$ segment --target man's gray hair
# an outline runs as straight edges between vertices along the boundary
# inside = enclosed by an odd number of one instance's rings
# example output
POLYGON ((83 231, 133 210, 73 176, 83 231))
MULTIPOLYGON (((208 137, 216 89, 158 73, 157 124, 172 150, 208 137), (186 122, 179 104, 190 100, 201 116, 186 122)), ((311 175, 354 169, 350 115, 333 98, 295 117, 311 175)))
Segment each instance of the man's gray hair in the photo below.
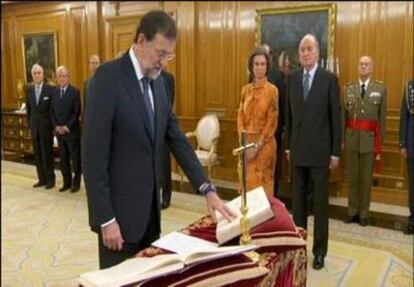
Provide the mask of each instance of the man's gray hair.
POLYGON ((44 72, 44 70, 42 66, 40 64, 36 63, 32 66, 31 70, 31 74, 33 74, 34 70, 38 68, 39 68, 43 71, 41 72, 44 72))
POLYGON ((63 66, 59 66, 56 70, 56 75, 57 75, 62 71, 66 71, 69 76, 70 74, 68 68, 66 66, 62 65, 63 66))
POLYGON ((299 47, 303 44, 302 43, 304 40, 309 38, 312 39, 315 44, 315 46, 318 52, 318 54, 320 53, 319 42, 315 35, 313 34, 307 33, 309 34, 307 34, 302 38, 300 42, 299 47))

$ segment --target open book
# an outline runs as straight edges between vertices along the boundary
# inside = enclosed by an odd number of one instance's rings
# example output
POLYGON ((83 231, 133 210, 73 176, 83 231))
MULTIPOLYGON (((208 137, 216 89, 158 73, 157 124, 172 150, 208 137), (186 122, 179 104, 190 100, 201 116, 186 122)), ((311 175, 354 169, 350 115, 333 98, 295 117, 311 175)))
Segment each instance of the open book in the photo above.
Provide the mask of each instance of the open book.
POLYGON ((179 254, 183 254, 187 253, 196 252, 200 250, 204 251, 217 248, 219 246, 218 244, 189 235, 182 233, 173 231, 163 236, 150 244, 153 246, 179 254))
POLYGON ((97 271, 85 273, 78 278, 78 282, 85 287, 116 287, 129 284, 136 283, 158 277, 178 272, 189 265, 193 265, 221 258, 241 254, 256 249, 256 245, 245 245, 241 246, 234 246, 210 248, 204 251, 201 250, 184 254, 170 254, 160 255, 150 258, 140 257, 129 259, 113 267, 97 271))
MULTIPOLYGON (((259 187, 248 192, 247 192, 246 196, 248 211, 247 216, 250 229, 266 221, 274 216, 273 211, 271 207, 263 187, 259 187)), ((241 234, 240 224, 241 214, 240 210, 241 204, 241 196, 240 196, 225 204, 229 207, 237 214, 237 218, 229 222, 220 214, 216 211, 217 224, 216 231, 216 235, 219 245, 241 234)))

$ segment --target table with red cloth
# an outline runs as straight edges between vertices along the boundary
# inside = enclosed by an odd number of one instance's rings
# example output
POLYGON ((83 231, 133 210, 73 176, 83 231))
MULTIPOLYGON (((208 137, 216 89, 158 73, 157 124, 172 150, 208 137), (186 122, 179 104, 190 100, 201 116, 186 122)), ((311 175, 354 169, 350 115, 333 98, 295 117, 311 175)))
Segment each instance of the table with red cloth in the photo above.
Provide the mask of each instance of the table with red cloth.
MULTIPOLYGON (((296 227, 283 203, 276 198, 268 198, 275 216, 271 219, 251 229, 252 243, 259 247, 256 251, 260 256, 259 262, 255 261, 244 255, 232 256, 187 267, 181 272, 160 277, 132 286, 148 287, 159 286, 171 286, 175 287, 200 286, 211 287, 215 286, 242 287, 253 286, 270 287, 306 287, 307 262, 306 258, 306 235, 303 229, 296 227)), ((216 226, 209 216, 205 216, 182 230, 180 232, 217 243, 215 234, 216 226)), ((150 247, 139 252, 136 256, 150 257, 170 252, 154 247, 150 247)), ((239 238, 236 238, 224 245, 239 245, 239 238)))

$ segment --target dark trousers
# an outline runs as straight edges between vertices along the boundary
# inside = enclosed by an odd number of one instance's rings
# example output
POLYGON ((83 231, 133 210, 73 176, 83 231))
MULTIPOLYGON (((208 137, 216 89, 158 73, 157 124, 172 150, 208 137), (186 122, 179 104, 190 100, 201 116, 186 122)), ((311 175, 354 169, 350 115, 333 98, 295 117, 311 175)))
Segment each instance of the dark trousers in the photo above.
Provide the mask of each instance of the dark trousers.
POLYGON ((51 130, 50 134, 41 136, 32 134, 32 142, 35 160, 38 178, 40 183, 51 184, 55 184, 54 162, 53 149, 53 134, 51 130))
MULTIPOLYGON (((140 250, 144 249, 150 246, 152 242, 158 239, 160 234, 160 220, 157 215, 158 204, 156 204, 156 196, 154 191, 154 197, 152 203, 151 213, 148 226, 142 240, 138 243, 134 242, 125 242, 121 251, 116 251, 110 250, 105 246, 103 244, 102 235, 99 231, 98 238, 99 259, 100 269, 107 268, 118 264, 122 262, 126 259, 132 257, 137 254, 140 250)), ((139 214, 134 215, 139 217, 139 214)), ((121 231, 122 233, 122 227, 120 227, 121 231)))
POLYGON ((307 210, 309 189, 312 188, 314 192, 312 197, 313 201, 314 225, 314 234, 313 253, 315 256, 320 255, 325 257, 327 253, 328 241, 329 220, 328 215, 328 189, 329 171, 328 167, 301 167, 292 165, 293 215, 295 224, 307 230, 307 210))
POLYGON ((275 197, 278 197, 278 192, 279 184, 281 179, 282 163, 282 157, 284 156, 284 152, 282 148, 282 133, 277 132, 275 137, 277 146, 276 147, 276 163, 274 171, 274 193, 273 193, 275 197))
POLYGON ((169 150, 166 146, 163 151, 164 171, 164 184, 162 188, 163 192, 162 193, 162 202, 168 204, 169 206, 171 199, 172 186, 171 181, 171 167, 170 154, 169 150))
POLYGON ((409 158, 408 156, 407 159, 408 177, 409 187, 408 191, 409 197, 409 208, 410 212, 409 219, 409 225, 414 226, 414 157, 409 158))
POLYGON ((81 161, 80 140, 79 138, 69 139, 64 139, 58 138, 59 151, 60 159, 60 163, 64 186, 71 187, 80 187, 81 175, 81 161), (72 170, 74 172, 74 176, 72 180, 72 170))

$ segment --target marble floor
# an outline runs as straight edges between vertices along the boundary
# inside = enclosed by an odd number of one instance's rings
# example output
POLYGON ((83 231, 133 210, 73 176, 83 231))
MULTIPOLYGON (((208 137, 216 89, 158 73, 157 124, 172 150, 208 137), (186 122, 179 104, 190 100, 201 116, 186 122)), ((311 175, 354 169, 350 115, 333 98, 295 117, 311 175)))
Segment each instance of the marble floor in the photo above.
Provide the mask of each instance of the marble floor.
MULTIPOLYGON (((35 189, 31 187, 35 181, 35 167, 28 165, 2 160, 2 186, 1 190, 2 206, 1 212, 2 233, 1 286, 7 287, 30 286, 76 286, 75 280, 81 273, 97 269, 97 240, 95 234, 90 231, 88 225, 86 196, 83 185, 80 192, 74 194, 56 192, 61 184, 59 173, 57 187, 51 190, 35 189)), ((313 238, 313 218, 309 216, 308 259, 308 286, 323 287, 337 286, 368 287, 372 286, 409 287, 413 286, 413 237, 393 230, 370 226, 362 227, 356 224, 345 224, 339 220, 330 219, 330 232, 329 249, 324 269, 315 272, 311 267, 312 257, 311 249, 313 238)), ((173 192, 171 207, 162 212, 162 228, 163 234, 180 229, 202 216, 205 212, 204 199, 197 195, 173 192)))

